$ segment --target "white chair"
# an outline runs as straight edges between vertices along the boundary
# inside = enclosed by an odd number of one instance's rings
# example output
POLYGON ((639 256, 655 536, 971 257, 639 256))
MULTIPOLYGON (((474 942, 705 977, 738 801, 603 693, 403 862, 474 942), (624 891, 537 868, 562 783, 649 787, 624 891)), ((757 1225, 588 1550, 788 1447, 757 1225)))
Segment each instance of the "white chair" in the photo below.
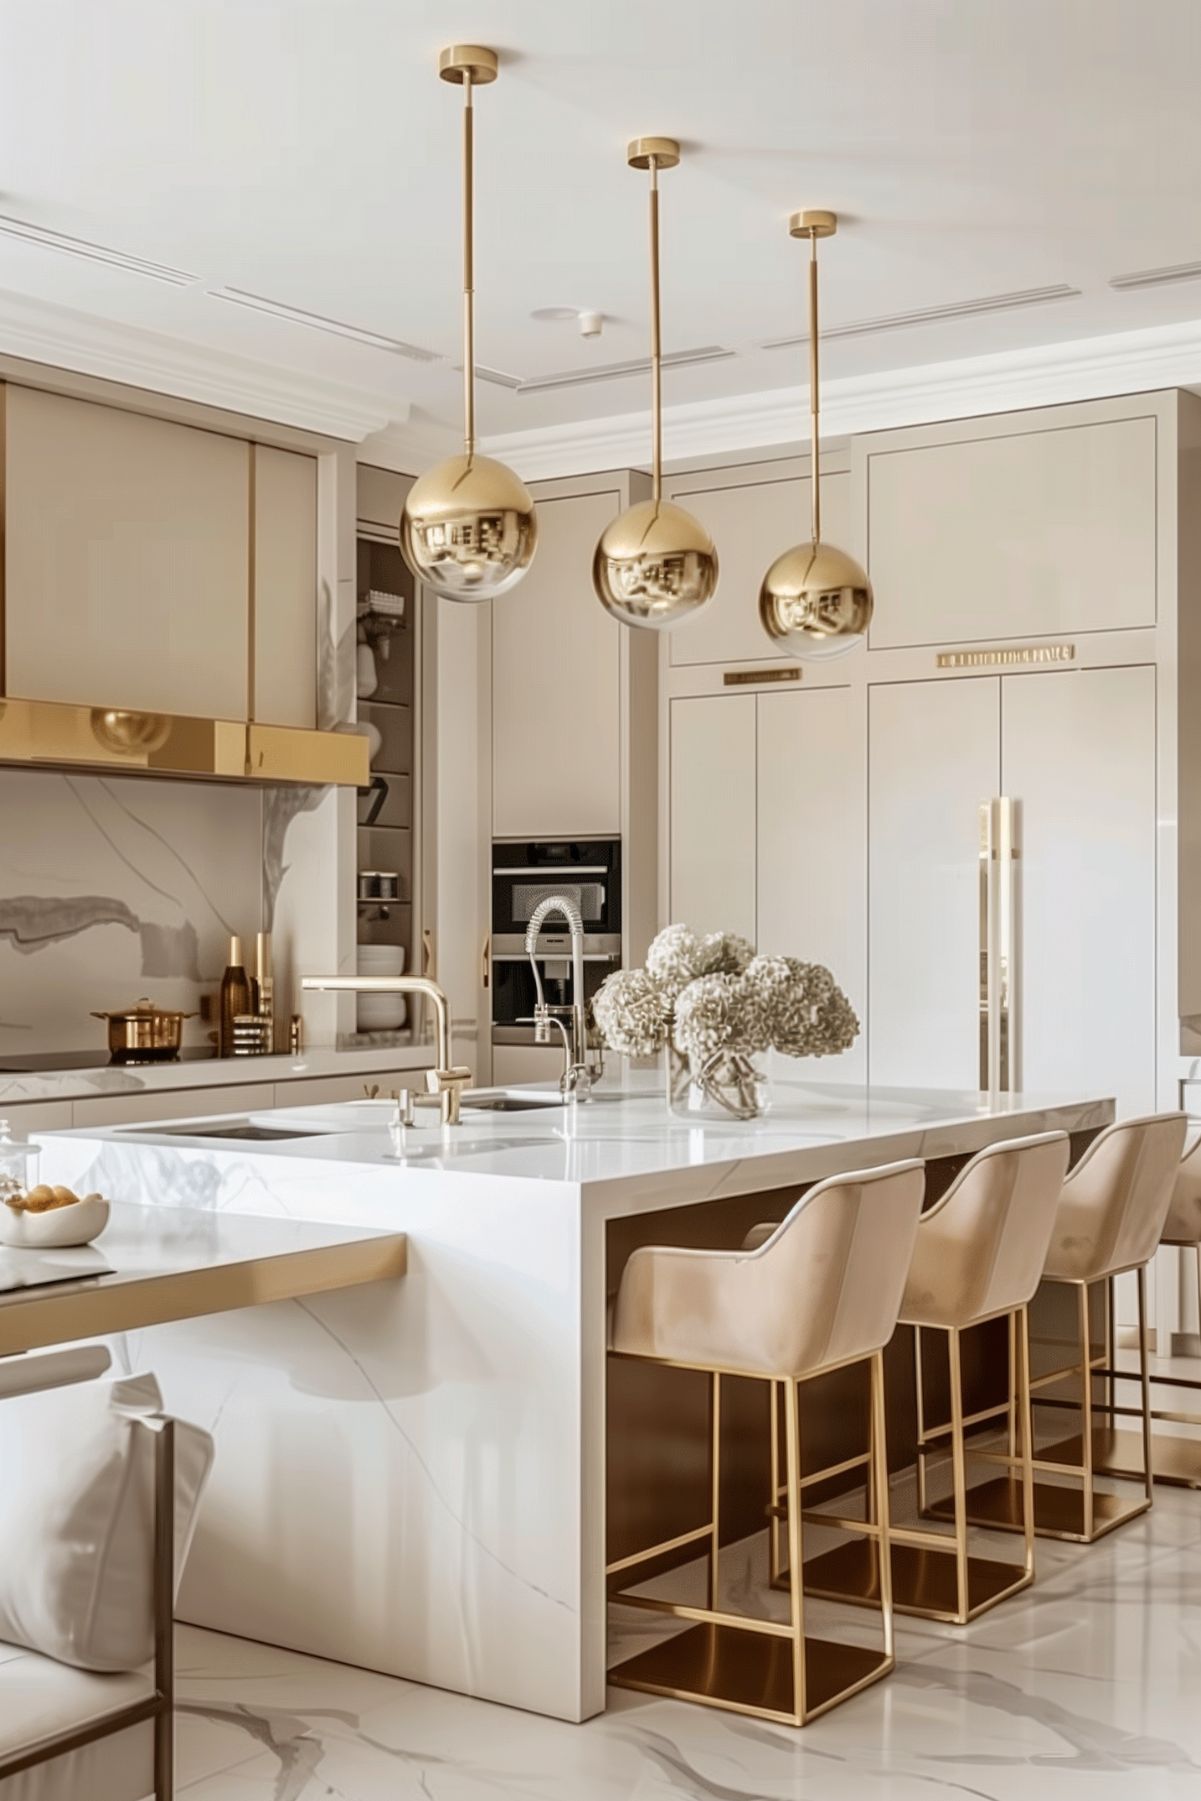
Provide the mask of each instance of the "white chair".
MULTIPOLYGON (((163 1801, 173 1796, 173 1606, 176 1582, 176 1423, 158 1411, 130 1411, 121 1416, 122 1431, 137 1448, 125 1486, 132 1490, 149 1474, 153 1484, 151 1529, 132 1592, 126 1580, 119 1591, 128 1598, 127 1616, 119 1622, 117 1638, 154 1648, 151 1663, 126 1669, 84 1667, 89 1656, 104 1666, 91 1621, 76 1636, 70 1622, 60 1622, 68 1638, 84 1647, 72 1662, 0 1638, 0 1801, 163 1801), (147 1601, 146 1618, 136 1599, 139 1589, 147 1601)), ((0 1360, 0 1446, 3 1442, 5 1408, 38 1406, 25 1398, 51 1392, 90 1382, 110 1369, 110 1357, 101 1346, 85 1346, 72 1350, 0 1360)), ((68 1499, 63 1509, 77 1535, 65 1557, 47 1556, 45 1588, 32 1579, 33 1606, 29 1606, 29 1571, 5 1567, 6 1544, 0 1541, 0 1587, 27 1591, 24 1615, 43 1624, 36 1601, 53 1591, 67 1562, 90 1537, 89 1496, 82 1495, 76 1509, 68 1499)), ((211 1440, 187 1427, 192 1492, 184 1506, 192 1510, 207 1471, 211 1440)), ((4 1476, 10 1508, 20 1503, 22 1460, 9 1454, 4 1476)), ((132 1516, 127 1508, 119 1525, 127 1543, 132 1516)), ((65 1448, 49 1444, 48 1456, 65 1448)), ((138 1522, 146 1516, 140 1498, 138 1522)))

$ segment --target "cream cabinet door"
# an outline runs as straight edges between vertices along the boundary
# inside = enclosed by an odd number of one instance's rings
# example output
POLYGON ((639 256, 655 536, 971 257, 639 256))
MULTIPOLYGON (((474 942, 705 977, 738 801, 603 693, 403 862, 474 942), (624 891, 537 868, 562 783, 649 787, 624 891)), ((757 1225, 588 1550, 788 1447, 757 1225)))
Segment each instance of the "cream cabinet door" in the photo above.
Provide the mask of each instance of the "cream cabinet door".
POLYGON ((245 441, 121 410, 10 385, 6 397, 6 635, 8 692, 17 697, 235 719, 246 718, 248 658, 250 447, 245 441))
POLYGON ((1155 1106, 1156 777, 1156 673, 1150 665, 1006 677, 1002 683, 1002 782, 1017 804, 1018 859, 1015 874, 1021 930, 1017 991, 1018 1084, 1032 1091, 1116 1096, 1119 1116, 1151 1112, 1155 1106))
POLYGON ((932 428, 928 440, 907 448, 867 450, 868 563, 876 598, 871 649, 1152 626, 1156 618, 1156 422, 1149 417, 966 438, 932 428))
POLYGON ((756 697, 751 695, 675 698, 670 706, 670 920, 685 923, 700 932, 733 931, 754 942, 756 931, 756 697))
POLYGON ((1000 684, 997 677, 874 685, 869 700, 869 1069, 873 1085, 976 1090, 980 1087, 980 989, 979 807, 1000 791, 1000 684))
POLYGON ((622 503, 619 491, 538 501, 539 544, 533 565, 520 584, 492 606, 492 697, 493 825, 496 836, 533 838, 617 835, 621 830, 621 627, 604 612, 592 589, 591 570, 595 543, 622 503))
POLYGON ((312 456, 254 445, 254 718, 259 722, 314 729, 317 723, 317 461, 312 456))
POLYGON ((861 1034, 852 1049, 835 1057, 807 1059, 775 1058, 775 1073, 786 1080, 861 1081, 866 1074, 866 996, 865 838, 866 804, 865 735, 861 697, 846 687, 757 696, 757 945, 763 953, 788 955, 827 965, 858 1012, 861 1034))
MULTIPOLYGON (((759 620, 758 599, 764 574, 778 555, 809 536, 810 482, 796 478, 678 492, 678 503, 696 515, 713 537, 719 560, 719 583, 714 597, 700 615, 669 635, 671 666, 780 660, 780 651, 770 642, 759 620)), ((850 476, 840 472, 823 478, 821 492, 824 536, 846 546, 851 523, 850 476)))

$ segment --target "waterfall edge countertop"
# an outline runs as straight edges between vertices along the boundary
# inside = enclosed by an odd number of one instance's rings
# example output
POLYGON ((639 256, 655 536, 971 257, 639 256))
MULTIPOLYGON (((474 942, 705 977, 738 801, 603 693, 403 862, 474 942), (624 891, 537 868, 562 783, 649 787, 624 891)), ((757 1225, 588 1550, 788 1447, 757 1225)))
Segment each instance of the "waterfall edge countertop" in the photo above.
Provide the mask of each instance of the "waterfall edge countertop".
POLYGON ((102 1146, 107 1192, 115 1193, 125 1171, 135 1187, 147 1165, 142 1148, 174 1153, 173 1167, 238 1168, 239 1211, 255 1211, 251 1197, 260 1191, 264 1211, 275 1213, 274 1186, 309 1181, 334 1193, 332 1165, 379 1170, 396 1197, 444 1178, 566 1185, 608 1217, 822 1179, 852 1169, 911 1157, 934 1158, 968 1155, 1001 1138, 1047 1130, 1094 1131, 1113 1119, 1113 1103, 1106 1099, 776 1082, 770 1112, 747 1122, 685 1119, 668 1113, 657 1072, 639 1072, 587 1102, 561 1104, 551 1087, 469 1092, 460 1125, 444 1128, 423 1108, 399 1158, 387 1133, 388 1100, 280 1108, 248 1114, 245 1125, 271 1136, 236 1138, 237 1121, 201 1118, 33 1135, 54 1149, 53 1168, 72 1172, 44 1179, 84 1180, 95 1153, 84 1148, 102 1146), (495 1112, 490 1105, 501 1093, 529 1104, 529 1111, 495 1112))
POLYGON ((416 1127, 405 1163, 394 1160, 383 1109, 361 1105, 279 1109, 245 1123, 251 1131, 311 1133, 287 1138, 205 1137, 238 1121, 42 1133, 42 1179, 148 1206, 352 1225, 405 1234, 409 1257, 405 1280, 149 1328, 136 1343, 137 1361, 158 1373, 169 1409, 214 1431, 218 1452, 177 1609, 185 1621, 572 1721, 604 1708, 606 1653, 606 1298, 632 1242, 671 1241, 682 1217, 709 1221, 722 1241, 738 1245, 747 1218, 773 1218, 809 1181, 898 1158, 959 1159, 998 1139, 1056 1127, 1089 1135, 1113 1119, 1111 1101, 1079 1096, 1000 1096, 776 1082, 772 1112, 757 1122, 700 1125, 668 1116, 656 1071, 613 1098, 513 1112, 464 1108, 462 1125, 416 1127))

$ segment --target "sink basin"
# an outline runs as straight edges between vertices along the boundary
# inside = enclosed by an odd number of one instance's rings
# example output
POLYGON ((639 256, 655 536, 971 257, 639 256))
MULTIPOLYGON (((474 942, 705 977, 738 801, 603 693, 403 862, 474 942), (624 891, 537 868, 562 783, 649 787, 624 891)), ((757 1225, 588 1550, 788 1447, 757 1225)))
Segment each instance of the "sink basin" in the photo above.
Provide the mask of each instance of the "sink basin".
POLYGON ((565 1104, 562 1098, 556 1099, 549 1098, 543 1099, 525 1098, 504 1094, 476 1100, 466 1099, 462 1100, 462 1112, 489 1111, 501 1113, 509 1113, 562 1108, 565 1104))
POLYGON ((199 1139, 227 1139, 255 1142, 297 1140, 322 1134, 308 1130, 272 1128, 243 1121, 222 1125, 213 1125, 203 1121, 191 1123, 165 1126, 157 1126, 151 1123, 125 1129, 158 1135, 175 1135, 199 1139))

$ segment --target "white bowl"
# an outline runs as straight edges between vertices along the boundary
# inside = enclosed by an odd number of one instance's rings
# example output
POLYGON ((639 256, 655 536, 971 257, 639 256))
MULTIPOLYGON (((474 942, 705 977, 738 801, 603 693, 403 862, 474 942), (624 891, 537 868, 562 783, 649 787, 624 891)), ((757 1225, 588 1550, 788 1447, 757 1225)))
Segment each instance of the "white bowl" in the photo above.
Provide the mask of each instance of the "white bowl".
POLYGON ((91 1194, 73 1204, 38 1213, 15 1210, 0 1202, 0 1243, 14 1248, 39 1249, 76 1247, 91 1243, 106 1227, 110 1214, 110 1202, 97 1194, 91 1194))
POLYGON ((362 1032, 388 1031, 399 1030, 405 1025, 407 1018, 407 1003, 404 994, 386 994, 360 995, 357 1002, 356 1017, 357 1029, 362 1032))

